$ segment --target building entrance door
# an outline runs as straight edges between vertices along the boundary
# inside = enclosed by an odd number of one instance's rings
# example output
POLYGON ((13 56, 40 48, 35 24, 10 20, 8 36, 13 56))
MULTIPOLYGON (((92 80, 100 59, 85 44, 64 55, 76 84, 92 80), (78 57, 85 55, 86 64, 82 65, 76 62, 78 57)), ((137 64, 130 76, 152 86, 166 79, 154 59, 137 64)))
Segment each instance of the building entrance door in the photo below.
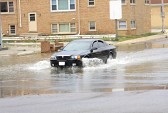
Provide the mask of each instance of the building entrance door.
POLYGON ((29 31, 32 32, 37 32, 37 24, 36 13, 30 13, 28 14, 29 22, 29 31))

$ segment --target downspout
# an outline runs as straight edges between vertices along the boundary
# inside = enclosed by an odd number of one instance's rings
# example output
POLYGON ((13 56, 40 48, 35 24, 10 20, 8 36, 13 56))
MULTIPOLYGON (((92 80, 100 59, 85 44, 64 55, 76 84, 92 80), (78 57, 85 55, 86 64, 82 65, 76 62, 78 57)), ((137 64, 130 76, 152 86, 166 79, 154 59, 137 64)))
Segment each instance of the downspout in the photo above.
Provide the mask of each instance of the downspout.
POLYGON ((81 0, 78 0, 78 35, 80 35, 80 28, 81 26, 80 23, 81 25, 80 20, 80 2, 79 1, 81 0))
POLYGON ((22 23, 21 12, 21 7, 20 0, 18 0, 19 4, 19 27, 22 27, 22 23))
POLYGON ((165 16, 164 5, 164 0, 161 0, 161 12, 162 24, 162 31, 160 32, 164 33, 165 32, 164 27, 164 20, 165 16))
POLYGON ((3 33, 2 28, 2 19, 1 10, 0 12, 0 50, 1 50, 3 46, 2 41, 2 36, 3 38, 2 31, 3 33))

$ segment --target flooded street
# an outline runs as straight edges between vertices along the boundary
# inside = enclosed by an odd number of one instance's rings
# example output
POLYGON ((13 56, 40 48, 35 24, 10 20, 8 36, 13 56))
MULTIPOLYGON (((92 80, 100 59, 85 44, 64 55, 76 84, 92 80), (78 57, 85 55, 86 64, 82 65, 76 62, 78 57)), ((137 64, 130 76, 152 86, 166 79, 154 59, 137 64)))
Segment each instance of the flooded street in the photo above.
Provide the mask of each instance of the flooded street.
POLYGON ((165 40, 142 43, 118 46, 118 53, 117 58, 112 60, 108 60, 108 64, 103 64, 97 59, 87 60, 89 59, 84 59, 85 67, 81 69, 77 68, 71 68, 60 70, 62 69, 51 68, 49 60, 51 54, 40 54, 20 56, 1 56, 0 61, 0 98, 28 95, 52 94, 63 93, 81 93, 104 92, 108 92, 131 91, 156 90, 166 90, 168 87, 168 51, 167 46, 165 40))
POLYGON ((51 54, 37 54, 21 56, 9 55, 1 55, 0 58, 0 113, 75 113, 148 113, 167 113, 168 111, 167 105, 168 101, 167 97, 168 95, 168 46, 167 39, 162 39, 158 40, 142 43, 136 43, 121 45, 117 47, 118 51, 117 59, 108 60, 107 64, 103 64, 99 59, 83 59, 85 66, 84 68, 71 68, 63 69, 51 68, 49 60, 51 54))

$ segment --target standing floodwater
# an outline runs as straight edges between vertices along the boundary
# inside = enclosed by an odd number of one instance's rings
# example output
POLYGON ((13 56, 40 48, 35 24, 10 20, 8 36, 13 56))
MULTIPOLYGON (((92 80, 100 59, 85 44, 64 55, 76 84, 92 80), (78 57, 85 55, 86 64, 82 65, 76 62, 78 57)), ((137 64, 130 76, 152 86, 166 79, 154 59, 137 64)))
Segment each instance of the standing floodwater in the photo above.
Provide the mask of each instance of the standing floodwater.
POLYGON ((168 85, 168 50, 164 40, 164 43, 158 42, 133 44, 120 46, 118 48, 118 53, 117 58, 112 60, 108 60, 107 64, 103 64, 99 59, 84 59, 85 67, 83 68, 71 68, 63 69, 51 68, 49 60, 51 54, 40 54, 21 56, 0 56, 0 98, 12 96, 29 95, 47 94, 56 93, 79 92, 105 92, 124 91, 151 90, 162 89, 167 89, 168 85))

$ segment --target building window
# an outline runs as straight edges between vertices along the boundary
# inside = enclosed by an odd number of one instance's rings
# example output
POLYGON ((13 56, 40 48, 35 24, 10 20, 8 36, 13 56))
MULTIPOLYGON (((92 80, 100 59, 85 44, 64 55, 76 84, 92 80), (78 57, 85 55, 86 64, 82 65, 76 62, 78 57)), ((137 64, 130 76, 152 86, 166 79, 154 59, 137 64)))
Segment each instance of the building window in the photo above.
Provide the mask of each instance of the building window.
POLYGON ((126 4, 126 0, 123 0, 121 1, 123 5, 126 4))
POLYGON ((70 26, 70 32, 76 32, 76 28, 75 23, 71 23, 70 26))
POLYGON ((35 18, 36 15, 34 14, 30 14, 30 21, 37 21, 35 20, 36 16, 35 18))
POLYGON ((54 11, 68 11, 75 10, 75 0, 51 0, 51 10, 54 11))
POLYGON ((59 24, 59 32, 65 33, 70 32, 69 27, 69 23, 61 23, 63 24, 59 24))
POLYGON ((130 4, 135 4, 135 0, 130 0, 130 4))
POLYGON ((96 29, 96 25, 95 21, 90 21, 89 24, 89 30, 91 31, 95 31, 96 29))
POLYGON ((52 24, 52 33, 58 33, 57 24, 52 24))
POLYGON ((9 12, 14 12, 14 7, 13 2, 9 2, 9 12))
POLYGON ((75 0, 70 0, 70 9, 75 9, 75 0))
POLYGON ((127 28, 127 22, 125 21, 118 21, 118 29, 121 30, 126 30, 127 28))
POLYGON ((94 6, 95 5, 95 1, 93 0, 88 0, 88 5, 90 6, 94 6))
POLYGON ((1 13, 9 13, 14 12, 14 6, 13 2, 0 2, 0 9, 1 13))
POLYGON ((150 4, 150 0, 145 0, 145 4, 150 4))
POLYGON ((10 25, 9 28, 9 34, 12 35, 16 35, 16 29, 15 25, 10 25))
POLYGON ((58 34, 71 33, 75 33, 76 31, 76 27, 75 23, 61 23, 59 24, 52 24, 52 29, 51 27, 52 31, 53 34, 58 34))
POLYGON ((136 28, 136 24, 135 20, 131 20, 131 29, 135 29, 136 28))

